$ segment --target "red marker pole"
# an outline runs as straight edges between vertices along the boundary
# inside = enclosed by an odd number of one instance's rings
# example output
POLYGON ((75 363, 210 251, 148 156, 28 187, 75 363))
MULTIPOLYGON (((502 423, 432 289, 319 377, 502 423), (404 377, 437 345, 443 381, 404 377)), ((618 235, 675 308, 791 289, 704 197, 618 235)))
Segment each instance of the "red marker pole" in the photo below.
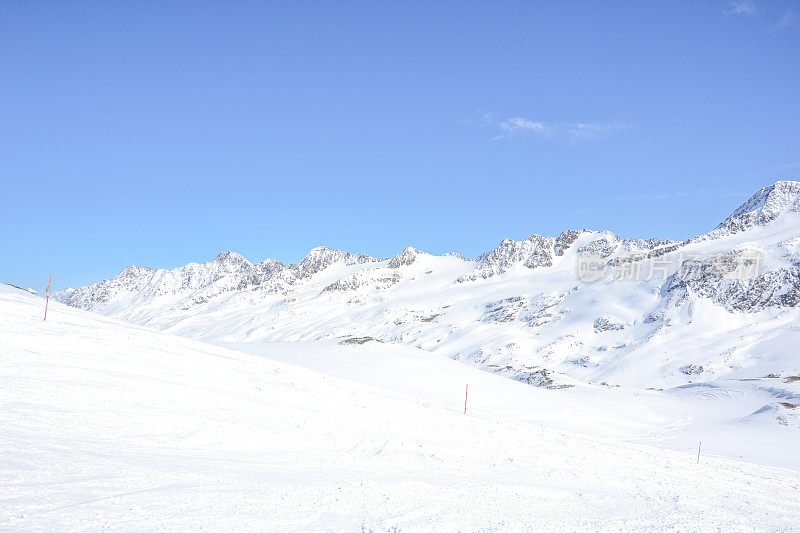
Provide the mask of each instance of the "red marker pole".
POLYGON ((46 321, 47 311, 49 303, 49 292, 51 284, 52 276, 51 274, 49 277, 48 285, 46 291, 46 304, 44 316, 44 321, 46 321))
POLYGON ((700 455, 700 451, 702 442, 701 440, 698 447, 698 451, 697 464, 699 464, 700 455))
POLYGON ((468 384, 466 384, 465 394, 465 398, 464 413, 465 415, 467 412, 467 408, 468 390, 468 384))

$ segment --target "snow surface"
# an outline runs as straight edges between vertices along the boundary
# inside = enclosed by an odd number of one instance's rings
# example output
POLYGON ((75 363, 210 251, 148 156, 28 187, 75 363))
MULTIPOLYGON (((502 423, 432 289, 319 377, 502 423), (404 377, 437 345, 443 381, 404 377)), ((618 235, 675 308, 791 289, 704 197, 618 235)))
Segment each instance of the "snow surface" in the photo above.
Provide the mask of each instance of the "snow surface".
POLYGON ((337 342, 214 345, 136 326, 52 302, 44 323, 40 298, 7 285, 0 290, 0 528, 19 530, 170 530, 181 529, 307 531, 343 530, 408 531, 581 530, 797 530, 800 511, 797 428, 771 423, 782 412, 770 402, 764 412, 754 408, 776 395, 793 400, 798 383, 779 378, 721 384, 694 383, 663 391, 581 384, 560 391, 533 387, 412 347, 375 342, 342 345, 337 342), (704 441, 699 465, 692 441, 702 434, 704 441), (464 386, 470 384, 468 415, 463 413, 464 386), (745 420, 731 414, 749 412, 745 420))

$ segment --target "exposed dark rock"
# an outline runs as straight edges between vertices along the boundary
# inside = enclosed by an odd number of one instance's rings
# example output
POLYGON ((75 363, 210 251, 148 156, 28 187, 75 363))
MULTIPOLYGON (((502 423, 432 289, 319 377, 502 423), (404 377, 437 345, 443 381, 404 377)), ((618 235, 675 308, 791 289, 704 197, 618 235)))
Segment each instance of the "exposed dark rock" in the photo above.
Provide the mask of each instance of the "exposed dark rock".
POLYGON ((679 369, 683 374, 688 375, 698 375, 703 373, 704 369, 702 365, 689 364, 683 366, 679 369))
POLYGON ((389 263, 388 267, 394 269, 413 264, 417 257, 420 252, 412 247, 408 247, 403 250, 403 252, 394 257, 389 263))
POLYGON ((368 342, 383 342, 378 339, 368 336, 363 337, 351 337, 341 340, 339 344, 345 345, 349 345, 354 344, 360 345, 364 344, 368 342))
POLYGON ((623 323, 615 322, 605 317, 600 317, 595 320, 593 324, 593 328, 595 333, 599 333, 607 331, 617 331, 625 329, 625 324, 623 323))

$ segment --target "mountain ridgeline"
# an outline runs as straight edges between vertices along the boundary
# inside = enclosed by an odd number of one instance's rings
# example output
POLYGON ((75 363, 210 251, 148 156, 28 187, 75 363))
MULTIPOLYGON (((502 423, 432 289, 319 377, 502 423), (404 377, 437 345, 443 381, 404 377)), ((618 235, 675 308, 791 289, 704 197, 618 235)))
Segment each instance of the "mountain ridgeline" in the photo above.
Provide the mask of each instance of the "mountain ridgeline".
POLYGON ((800 374, 800 362, 779 353, 800 335, 800 181, 780 181, 757 192, 714 230, 689 240, 623 239, 608 231, 568 230, 555 237, 533 235, 521 241, 505 239, 495 248, 472 260, 456 254, 431 255, 410 247, 390 259, 317 247, 296 265, 269 259, 253 264, 238 253, 226 252, 206 264, 193 263, 171 270, 131 266, 112 279, 54 294, 63 303, 135 323, 207 340, 246 342, 327 340, 345 342, 356 339, 408 344, 482 367, 534 385, 563 388, 577 382, 663 386, 728 377, 749 377, 754 373, 800 374))

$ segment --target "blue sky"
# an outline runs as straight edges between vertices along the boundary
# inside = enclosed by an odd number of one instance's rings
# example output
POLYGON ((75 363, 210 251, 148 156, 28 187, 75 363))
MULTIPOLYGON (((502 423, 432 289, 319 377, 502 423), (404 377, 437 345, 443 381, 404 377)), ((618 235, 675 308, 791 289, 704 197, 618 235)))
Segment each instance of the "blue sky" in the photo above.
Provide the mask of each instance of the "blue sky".
POLYGON ((128 264, 172 268, 234 249, 255 262, 269 257, 295 263, 317 244, 390 257, 409 244, 433 253, 453 251, 474 257, 507 237, 519 239, 534 233, 554 235, 567 228, 611 229, 624 237, 686 238, 711 229, 752 193, 777 179, 800 178, 800 2, 743 2, 80 2, 4 2, 0 4, 0 281, 41 289, 52 272, 56 287, 77 286, 113 276, 128 264))

